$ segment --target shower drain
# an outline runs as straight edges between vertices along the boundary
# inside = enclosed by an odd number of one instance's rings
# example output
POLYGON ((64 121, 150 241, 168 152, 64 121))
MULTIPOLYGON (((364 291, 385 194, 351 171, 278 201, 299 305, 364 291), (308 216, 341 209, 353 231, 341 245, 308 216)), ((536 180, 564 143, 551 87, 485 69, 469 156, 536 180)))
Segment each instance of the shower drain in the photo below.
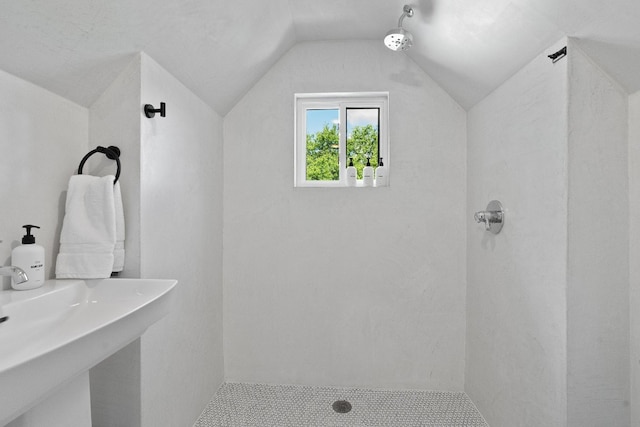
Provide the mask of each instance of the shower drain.
POLYGON ((337 400, 339 401, 335 401, 332 405, 333 410, 338 413, 347 413, 351 411, 352 407, 351 403, 345 400, 337 400))

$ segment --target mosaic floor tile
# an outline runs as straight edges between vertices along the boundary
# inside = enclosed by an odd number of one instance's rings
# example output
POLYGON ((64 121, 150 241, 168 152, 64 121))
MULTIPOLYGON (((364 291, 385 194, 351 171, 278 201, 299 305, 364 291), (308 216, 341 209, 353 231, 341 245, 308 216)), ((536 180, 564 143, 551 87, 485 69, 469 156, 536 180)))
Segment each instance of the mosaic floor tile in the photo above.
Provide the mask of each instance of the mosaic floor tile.
MULTIPOLYGON (((424 391, 390 391, 317 387, 227 383, 221 387, 201 415, 194 427, 489 427, 465 393, 424 391), (351 403, 351 410, 346 413, 338 413, 331 407, 338 399, 351 403)), ((337 405, 342 408, 349 405, 337 405)))

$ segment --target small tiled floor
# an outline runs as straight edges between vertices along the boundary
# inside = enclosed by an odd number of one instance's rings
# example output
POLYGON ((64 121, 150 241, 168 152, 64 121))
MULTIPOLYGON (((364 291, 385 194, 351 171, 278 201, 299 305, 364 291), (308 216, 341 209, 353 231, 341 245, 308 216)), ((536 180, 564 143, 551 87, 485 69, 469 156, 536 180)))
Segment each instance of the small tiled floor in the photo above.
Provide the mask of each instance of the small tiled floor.
POLYGON ((194 427, 461 427, 489 427, 465 393, 427 391, 386 391, 362 389, 349 389, 321 387, 291 386, 226 383, 222 386, 203 412, 194 427), (331 407, 336 400, 346 400, 353 406, 349 413, 336 413, 331 407))

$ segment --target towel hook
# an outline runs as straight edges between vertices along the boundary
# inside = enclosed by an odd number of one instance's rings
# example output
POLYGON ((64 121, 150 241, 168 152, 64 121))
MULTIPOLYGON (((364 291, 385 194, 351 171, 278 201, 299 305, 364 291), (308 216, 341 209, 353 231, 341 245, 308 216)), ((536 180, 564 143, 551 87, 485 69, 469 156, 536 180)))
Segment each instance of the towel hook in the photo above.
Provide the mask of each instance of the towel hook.
POLYGON ((149 104, 145 104, 144 109, 145 116, 148 118, 153 118, 155 115, 155 113, 160 113, 161 118, 166 116, 166 104, 163 102, 160 103, 160 108, 156 109, 155 109, 153 105, 149 104))
POLYGON ((121 165, 119 157, 121 152, 119 148, 115 146, 110 146, 107 148, 98 146, 83 157, 78 168, 78 174, 82 174, 82 170, 85 163, 89 157, 96 153, 102 153, 106 155, 106 157, 112 160, 115 160, 117 164, 117 171, 115 176, 114 185, 118 180, 120 175, 121 169, 121 165))

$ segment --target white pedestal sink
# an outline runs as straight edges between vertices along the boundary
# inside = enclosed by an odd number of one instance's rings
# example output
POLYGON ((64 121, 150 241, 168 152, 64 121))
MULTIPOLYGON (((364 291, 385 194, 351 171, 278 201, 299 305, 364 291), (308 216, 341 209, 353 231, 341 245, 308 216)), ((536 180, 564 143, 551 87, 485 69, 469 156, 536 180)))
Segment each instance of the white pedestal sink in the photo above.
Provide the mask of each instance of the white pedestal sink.
POLYGON ((73 413, 77 420, 72 424, 60 424, 66 427, 90 426, 88 370, 95 365, 139 337, 150 326, 169 312, 176 281, 144 279, 101 279, 97 280, 47 280, 42 288, 28 291, 0 291, 0 426, 22 427, 40 425, 38 420, 48 420, 46 425, 52 426, 53 417, 73 413))

